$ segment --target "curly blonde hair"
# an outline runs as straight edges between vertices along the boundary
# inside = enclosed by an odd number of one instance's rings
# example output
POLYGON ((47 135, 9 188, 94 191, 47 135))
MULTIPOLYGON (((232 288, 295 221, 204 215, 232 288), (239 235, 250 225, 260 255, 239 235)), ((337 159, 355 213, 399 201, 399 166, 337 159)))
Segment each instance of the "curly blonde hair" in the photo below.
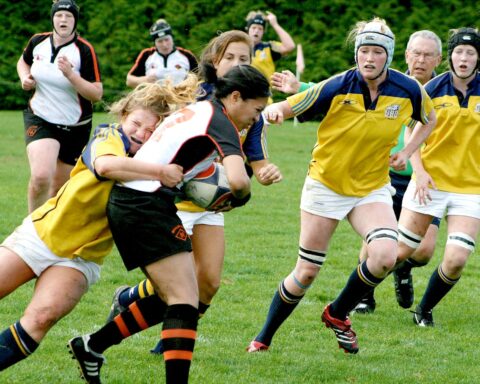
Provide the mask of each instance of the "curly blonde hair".
POLYGON ((141 83, 135 89, 119 100, 113 103, 108 109, 109 113, 114 115, 120 120, 135 110, 141 108, 150 111, 156 115, 162 120, 164 116, 169 115, 175 111, 182 108, 188 104, 195 102, 198 95, 199 83, 198 77, 194 74, 189 73, 185 80, 175 86, 170 80, 148 83, 141 83))

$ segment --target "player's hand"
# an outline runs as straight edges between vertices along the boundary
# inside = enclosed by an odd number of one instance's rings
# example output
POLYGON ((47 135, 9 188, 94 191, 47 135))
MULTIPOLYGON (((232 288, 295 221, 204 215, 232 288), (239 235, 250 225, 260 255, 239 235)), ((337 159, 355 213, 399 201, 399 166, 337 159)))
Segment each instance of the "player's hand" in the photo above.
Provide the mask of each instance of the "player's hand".
POLYGON ((293 94, 298 93, 300 87, 300 83, 292 72, 288 70, 285 70, 280 73, 276 72, 272 75, 270 79, 272 88, 278 91, 288 94, 293 94))
POLYGON ((394 170, 398 171, 405 170, 407 164, 408 158, 405 152, 401 151, 395 153, 390 156, 389 160, 389 164, 394 170))
POLYGON ((169 164, 161 166, 159 179, 163 185, 171 188, 176 186, 178 184, 183 180, 183 167, 176 164, 169 164))
POLYGON ((263 112, 265 118, 269 123, 274 124, 282 124, 284 120, 283 112, 277 108, 274 104, 269 105, 271 106, 267 106, 263 112))
POLYGON ((59 69, 67 79, 71 79, 70 78, 73 74, 73 66, 66 56, 60 56, 58 59, 57 64, 59 69))
POLYGON ((27 75, 29 76, 24 77, 21 81, 22 90, 29 91, 35 88, 36 84, 36 82, 31 74, 27 75))
POLYGON ((283 178, 282 174, 280 170, 275 164, 271 163, 269 163, 260 169, 258 173, 259 181, 262 185, 269 185, 273 183, 279 183, 283 178))
POLYGON ((428 201, 432 200, 430 193, 430 185, 433 189, 437 189, 433 179, 431 178, 430 174, 423 170, 420 172, 416 172, 415 177, 416 175, 416 187, 414 197, 414 199, 418 198, 419 204, 423 205, 427 205, 428 201))
POLYGON ((278 25, 278 23, 276 15, 268 11, 267 10, 265 19, 271 24, 269 25, 275 26, 273 25, 278 25))

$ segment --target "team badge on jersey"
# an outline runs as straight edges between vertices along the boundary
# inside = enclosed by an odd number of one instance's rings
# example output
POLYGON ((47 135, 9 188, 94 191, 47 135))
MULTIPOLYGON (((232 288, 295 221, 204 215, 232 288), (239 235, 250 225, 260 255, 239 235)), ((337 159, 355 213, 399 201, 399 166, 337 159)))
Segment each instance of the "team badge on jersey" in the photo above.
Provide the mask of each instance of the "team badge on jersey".
POLYGON ((388 119, 395 119, 398 117, 400 109, 400 105, 396 104, 395 104, 386 108, 385 113, 385 117, 388 119))
POLYGON ((475 113, 480 113, 480 103, 477 103, 474 110, 475 113))

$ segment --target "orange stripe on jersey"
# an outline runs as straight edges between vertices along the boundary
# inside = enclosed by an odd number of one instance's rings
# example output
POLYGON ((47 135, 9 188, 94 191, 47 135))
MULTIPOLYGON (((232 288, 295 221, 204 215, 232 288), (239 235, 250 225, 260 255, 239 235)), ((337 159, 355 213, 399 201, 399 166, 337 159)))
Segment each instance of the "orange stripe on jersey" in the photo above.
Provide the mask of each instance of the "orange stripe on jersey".
POLYGON ((193 351, 177 350, 171 350, 169 351, 164 351, 164 359, 165 361, 172 360, 192 360, 193 355, 193 351))
POLYGON ((125 337, 125 338, 130 336, 130 332, 123 319, 121 315, 122 314, 118 315, 114 318, 114 322, 115 322, 123 337, 125 337))
POLYGON ((196 337, 196 331, 192 330, 184 329, 168 329, 166 330, 162 330, 161 335, 162 339, 169 338, 182 338, 195 339, 196 337))
POLYGON ((26 356, 30 355, 29 354, 25 349, 18 335, 14 326, 15 325, 11 325, 10 328, 10 330, 18 346, 22 353, 26 356))
POLYGON ((148 325, 143 316, 143 315, 138 307, 137 303, 135 302, 129 306, 129 308, 135 319, 140 328, 143 330, 148 328, 148 325))
POLYGON ((78 36, 77 38, 83 43, 88 46, 91 52, 93 63, 94 67, 95 77, 96 82, 100 82, 100 75, 99 68, 95 51, 92 45, 86 40, 78 36))

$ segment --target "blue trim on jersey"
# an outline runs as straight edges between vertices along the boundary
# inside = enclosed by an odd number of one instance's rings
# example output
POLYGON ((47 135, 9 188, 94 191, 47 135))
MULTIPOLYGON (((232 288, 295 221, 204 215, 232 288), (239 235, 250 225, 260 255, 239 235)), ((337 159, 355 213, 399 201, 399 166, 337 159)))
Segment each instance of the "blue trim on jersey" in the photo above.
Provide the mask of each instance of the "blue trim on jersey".
MULTIPOLYGON (((330 108, 333 98, 338 95, 355 94, 364 95, 362 89, 368 88, 358 69, 350 69, 323 82, 309 89, 306 96, 302 102, 295 106, 293 111, 295 114, 300 113, 297 117, 301 121, 315 120, 324 116, 330 108), (309 109, 304 109, 310 105, 309 109)), ((425 122, 425 116, 421 116, 421 111, 418 107, 422 105, 421 101, 422 99, 421 87, 417 81, 402 73, 396 70, 388 69, 386 78, 379 88, 380 92, 377 98, 382 97, 396 97, 412 100, 413 111, 412 118, 419 121, 425 122)), ((369 109, 376 109, 376 100, 369 105, 369 109)))
MULTIPOLYGON (((429 81, 425 86, 426 91, 432 99, 437 98, 444 96, 456 96, 456 92, 453 83, 453 75, 450 71, 442 74, 429 81)), ((470 96, 480 96, 480 74, 476 74, 478 75, 468 84, 467 88, 466 97, 461 100, 460 106, 467 109, 470 96)))

